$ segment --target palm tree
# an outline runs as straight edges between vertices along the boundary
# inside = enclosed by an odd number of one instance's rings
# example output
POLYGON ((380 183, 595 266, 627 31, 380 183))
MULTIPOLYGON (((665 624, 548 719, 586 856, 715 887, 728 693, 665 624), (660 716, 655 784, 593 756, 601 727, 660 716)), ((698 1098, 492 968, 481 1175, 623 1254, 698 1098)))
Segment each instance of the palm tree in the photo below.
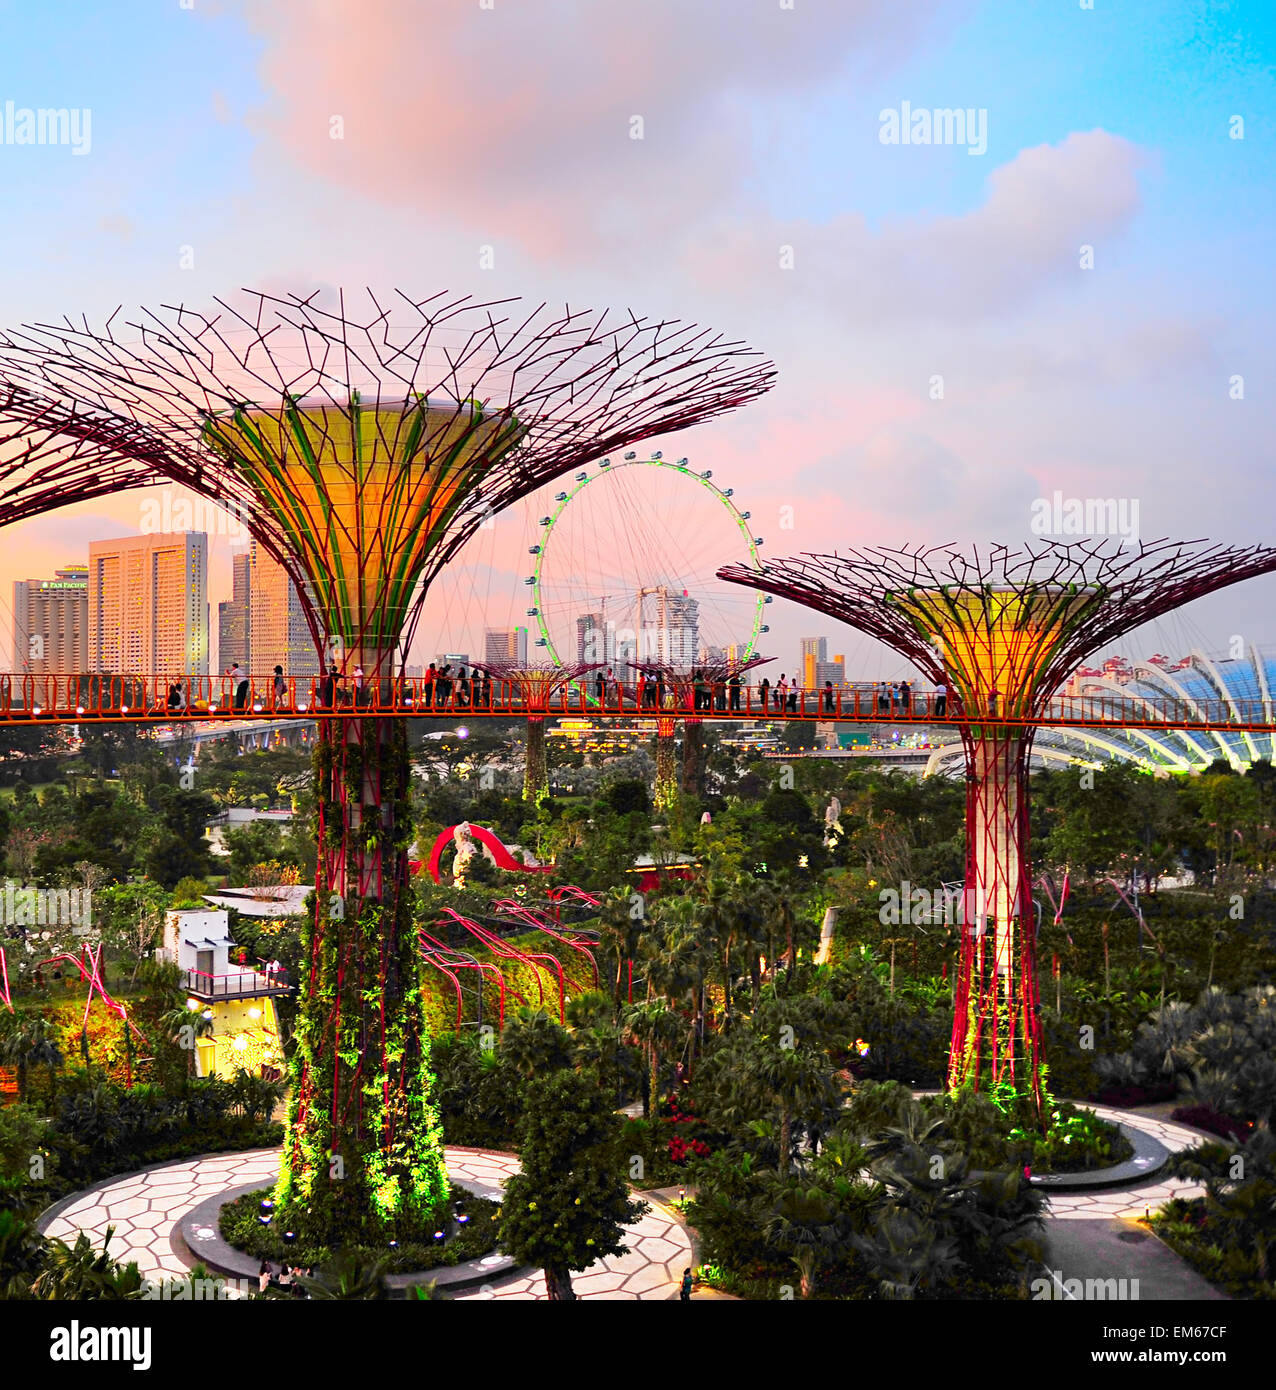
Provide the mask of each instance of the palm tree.
POLYGON ((807 1190, 794 1186, 782 1192, 765 1227, 765 1238, 788 1252, 799 1270, 801 1296, 808 1299, 815 1291, 817 1272, 821 1264, 847 1247, 847 1233, 840 1228, 838 1208, 828 1194, 817 1188, 807 1190))
POLYGON ((389 1257, 370 1258, 356 1251, 345 1250, 337 1252, 333 1258, 311 1275, 300 1275, 299 1282, 313 1300, 382 1301, 388 1297, 384 1282, 389 1264, 389 1257))
POLYGON ((261 1122, 268 1120, 285 1091, 285 1083, 268 1080, 241 1067, 236 1070, 230 1082, 232 1103, 237 1110, 252 1122, 261 1122))
POLYGON ((543 1011, 522 1005, 499 1036, 500 1060, 527 1078, 569 1065, 571 1057, 570 1039, 565 1029, 543 1011))
POLYGON ((160 1017, 160 1025, 167 1033, 171 1042, 187 1052, 187 1067, 189 1076, 194 1076, 198 1039, 212 1034, 214 1026, 211 1010, 202 1007, 190 1008, 189 1003, 185 1001, 171 1005, 160 1017))
POLYGON ((683 1023, 677 1014, 659 1000, 631 1005, 622 1016, 622 1025, 632 1039, 646 1050, 648 1062, 648 1084, 643 1102, 643 1119, 651 1119, 657 1109, 660 1088, 661 1052, 664 1047, 676 1041, 683 1033, 683 1023))
POLYGON ((62 1066, 64 1059, 49 1021, 39 1014, 19 1012, 2 1016, 4 1021, 0 1028, 0 1061, 16 1066, 19 1102, 27 1100, 29 1067, 44 1066, 54 1070, 62 1066))
POLYGON ((952 1237, 940 1235, 932 1223, 911 1210, 892 1206, 882 1210, 870 1235, 852 1237, 853 1242, 878 1277, 880 1290, 884 1298, 912 1300, 918 1288, 934 1288, 949 1281, 958 1269, 957 1242, 952 1237))
POLYGON ((837 1092, 834 1069, 824 1054, 809 1046, 785 1045, 782 1037, 751 1034, 747 1044, 741 1048, 728 1076, 728 1087, 734 1091, 742 1111, 779 1113, 778 1142, 779 1148, 778 1171, 783 1178, 789 1172, 793 1142, 792 1133, 795 1118, 833 1105, 837 1092))
POLYGON ((109 1256, 108 1249, 115 1228, 108 1225, 101 1249, 96 1250, 86 1232, 79 1232, 74 1247, 57 1238, 49 1241, 44 1268, 32 1284, 32 1295, 39 1300, 136 1300, 145 1292, 136 1262, 121 1266, 109 1256))

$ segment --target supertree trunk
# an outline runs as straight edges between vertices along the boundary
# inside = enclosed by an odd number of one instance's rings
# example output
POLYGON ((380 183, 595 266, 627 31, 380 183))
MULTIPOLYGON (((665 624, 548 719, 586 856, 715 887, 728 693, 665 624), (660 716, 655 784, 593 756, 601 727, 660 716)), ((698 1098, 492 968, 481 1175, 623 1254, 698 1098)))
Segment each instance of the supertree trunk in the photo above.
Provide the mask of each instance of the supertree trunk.
POLYGON ((658 724, 656 739, 655 758, 656 767, 653 800, 657 809, 667 811, 674 805, 678 791, 676 766, 675 725, 673 719, 661 719, 658 724))
POLYGON ((277 1194, 281 1214, 296 1228, 375 1235, 431 1223, 449 1196, 440 1126, 434 1102, 428 1029, 424 1014, 406 852, 410 828, 407 735, 402 719, 322 719, 314 757, 319 846, 314 908, 304 939, 287 1133, 277 1194))
POLYGON ((704 790, 705 758, 704 727, 701 721, 688 719, 683 722, 683 791, 686 796, 700 797, 704 790))
POLYGON ((967 737, 967 835, 965 891, 962 906, 962 934, 948 1079, 950 1089, 1012 1083, 1019 1091, 1029 1089, 1037 1105, 1041 1106, 1043 1045, 1035 960, 1035 915, 1031 881, 1027 773, 1031 735, 976 726, 967 737))
POLYGON ((545 722, 544 718, 529 718, 526 722, 526 750, 523 798, 535 806, 549 795, 549 786, 545 722))

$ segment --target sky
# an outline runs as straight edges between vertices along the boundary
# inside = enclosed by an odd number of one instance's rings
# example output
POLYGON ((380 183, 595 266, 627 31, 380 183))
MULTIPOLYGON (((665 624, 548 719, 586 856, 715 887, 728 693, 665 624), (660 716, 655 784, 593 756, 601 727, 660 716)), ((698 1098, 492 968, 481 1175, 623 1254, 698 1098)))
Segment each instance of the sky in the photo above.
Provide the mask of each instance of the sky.
MULTIPOLYGON (((778 367, 776 388, 750 407, 651 445, 715 471, 776 556, 864 545, 1029 540, 1039 499, 1120 498, 1143 536, 1251 543, 1271 539, 1276 486, 1273 452, 1276 6, 1255 0, 642 0, 116 0, 112 3, 0 3, 0 107, 65 107, 91 115, 81 148, 0 143, 1 326, 180 302, 202 306, 238 287, 301 292, 336 286, 506 296, 698 321, 761 349, 778 367), (906 102, 912 112, 971 111, 966 143, 883 143, 906 102)), ((476 647, 482 625, 523 621, 527 544, 541 508, 536 498, 481 534, 428 602, 414 658, 476 647)), ((137 532, 145 494, 131 494, 19 524, 0 549, 0 627, 7 629, 9 582, 86 558, 89 539, 137 532)), ((1120 645, 1126 656, 1226 649, 1236 636, 1276 645, 1276 576, 1214 594, 1120 645)), ((864 677, 906 674, 898 659, 828 620, 776 601, 767 641, 784 666, 805 634, 821 634, 864 677)), ((213 536, 211 599, 229 597, 231 535, 213 536)), ((724 532, 722 562, 743 558, 724 532)))

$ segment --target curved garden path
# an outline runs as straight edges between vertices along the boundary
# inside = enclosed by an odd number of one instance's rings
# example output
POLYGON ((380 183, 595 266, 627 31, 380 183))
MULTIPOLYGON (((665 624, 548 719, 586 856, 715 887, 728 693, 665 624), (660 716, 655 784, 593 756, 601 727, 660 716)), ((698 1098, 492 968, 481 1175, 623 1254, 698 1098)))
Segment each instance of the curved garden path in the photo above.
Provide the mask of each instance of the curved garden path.
MULTIPOLYGON (((279 1149, 266 1149, 181 1160, 102 1181, 59 1204, 39 1223, 45 1235, 73 1242, 79 1230, 86 1231, 99 1246, 109 1225, 115 1228, 110 1247, 111 1257, 122 1262, 136 1261, 143 1277, 154 1280, 186 1274, 193 1262, 177 1230, 178 1222, 196 1205, 220 1192, 252 1183, 269 1184, 278 1175, 279 1149)), ((582 1297, 617 1300, 674 1298, 683 1269, 695 1263, 690 1233, 659 1198, 646 1193, 651 1209, 630 1231, 628 1255, 606 1258, 572 1279, 576 1292, 582 1297)), ((515 1154, 448 1146, 445 1151, 449 1175, 484 1195, 495 1197, 519 1164, 515 1154)), ((516 1275, 479 1287, 456 1292, 455 1298, 543 1300, 546 1296, 543 1276, 539 1273, 516 1275)))
MULTIPOLYGON (((1228 1298, 1138 1222, 1172 1197, 1193 1198, 1203 1193, 1203 1185, 1192 1181, 1163 1178, 1129 1186, 1049 1194, 1046 1230, 1048 1248, 1047 1265, 1053 1276, 1057 1297, 1071 1299, 1077 1295, 1065 1291, 1065 1280, 1125 1280, 1126 1295, 1144 1301, 1219 1300, 1228 1298)), ((1188 1148, 1212 1136, 1152 1113, 1093 1106, 1102 1118, 1145 1132, 1173 1153, 1188 1148)))

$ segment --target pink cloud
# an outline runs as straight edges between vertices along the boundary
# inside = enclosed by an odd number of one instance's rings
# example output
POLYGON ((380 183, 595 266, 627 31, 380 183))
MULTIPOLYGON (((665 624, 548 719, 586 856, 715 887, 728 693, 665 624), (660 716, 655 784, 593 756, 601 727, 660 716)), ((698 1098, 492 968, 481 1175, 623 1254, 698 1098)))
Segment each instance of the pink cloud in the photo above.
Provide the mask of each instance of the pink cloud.
POLYGON ((536 254, 639 242, 718 203, 747 173, 751 115, 758 103, 835 77, 858 64, 879 72, 962 18, 968 4, 925 0, 887 7, 874 0, 805 0, 791 8, 729 0, 646 0, 638 6, 603 5, 594 0, 500 0, 489 10, 472 4, 423 7, 419 0, 363 0, 357 7, 242 0, 246 20, 264 41, 260 73, 273 98, 253 122, 309 171, 368 196, 422 210, 434 226, 462 221, 478 240, 513 239, 536 254), (643 119, 643 139, 630 138, 635 116, 643 119), (333 117, 341 119, 342 139, 331 139, 333 117))
POLYGON ((1122 234, 1141 206, 1137 175, 1146 158, 1141 149, 1122 138, 1097 129, 1023 151, 990 173, 985 202, 967 214, 934 218, 887 218, 873 231, 861 213, 844 214, 823 223, 724 223, 716 234, 700 237, 688 252, 689 269, 702 281, 776 301, 813 301, 832 316, 852 316, 856 323, 979 318, 1015 309, 1043 287, 1094 272, 1080 270, 1081 248, 1122 234), (779 247, 792 247, 793 270, 781 269, 779 247))

